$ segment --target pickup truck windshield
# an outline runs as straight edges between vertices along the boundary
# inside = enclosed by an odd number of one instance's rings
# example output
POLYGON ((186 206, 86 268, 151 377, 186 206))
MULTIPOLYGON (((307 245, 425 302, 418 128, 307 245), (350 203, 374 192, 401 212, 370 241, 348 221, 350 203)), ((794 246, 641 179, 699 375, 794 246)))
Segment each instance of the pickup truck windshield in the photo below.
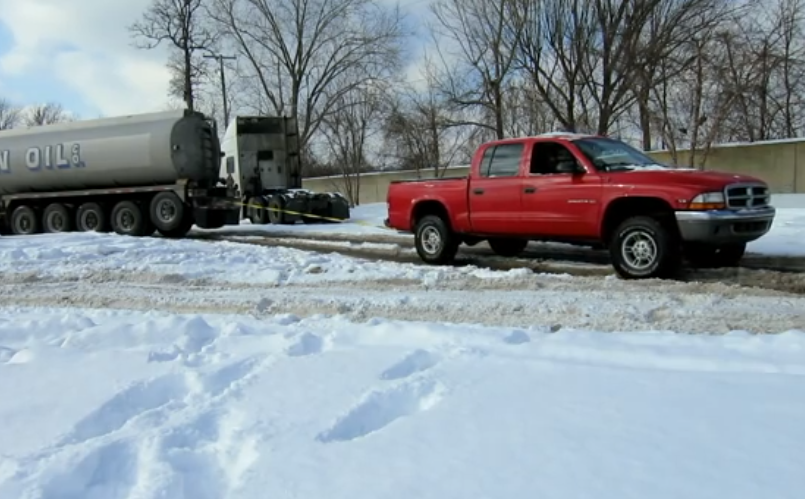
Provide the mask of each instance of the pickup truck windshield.
POLYGON ((594 165, 599 171, 616 171, 669 169, 669 167, 658 163, 653 159, 625 143, 617 140, 595 137, 597 138, 586 138, 575 140, 574 143, 579 149, 594 165))

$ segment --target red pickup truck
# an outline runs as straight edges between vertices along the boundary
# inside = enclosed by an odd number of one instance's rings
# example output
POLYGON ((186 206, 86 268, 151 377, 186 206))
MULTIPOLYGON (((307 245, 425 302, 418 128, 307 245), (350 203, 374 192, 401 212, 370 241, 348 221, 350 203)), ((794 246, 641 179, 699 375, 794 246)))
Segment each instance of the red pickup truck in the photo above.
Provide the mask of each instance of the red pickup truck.
POLYGON ((556 133, 530 137, 492 141, 481 145, 474 154, 468 177, 393 182, 388 188, 388 227, 415 234, 415 247, 422 261, 433 264, 451 264, 461 244, 474 245, 485 240, 497 255, 513 257, 523 252, 529 240, 562 242, 608 248, 615 272, 623 278, 673 278, 685 260, 694 267, 737 266, 744 254, 746 243, 761 237, 770 230, 776 211, 770 204, 769 186, 760 179, 744 175, 664 166, 620 140, 600 136, 556 133))

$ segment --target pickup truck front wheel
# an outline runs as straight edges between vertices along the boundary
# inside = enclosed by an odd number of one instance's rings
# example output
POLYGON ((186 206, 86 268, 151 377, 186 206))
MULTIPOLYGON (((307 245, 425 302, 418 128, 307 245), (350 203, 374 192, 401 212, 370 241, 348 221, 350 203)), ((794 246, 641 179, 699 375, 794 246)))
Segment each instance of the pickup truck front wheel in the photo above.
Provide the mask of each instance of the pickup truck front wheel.
POLYGON ((455 234, 451 231, 445 222, 441 217, 434 215, 427 215, 420 220, 417 224, 415 234, 415 247, 420 258, 427 263, 440 265, 452 263, 458 250, 459 241, 455 234))
POLYGON ((678 271, 681 262, 680 253, 677 249, 673 235, 658 221, 652 218, 639 216, 630 218, 620 224, 610 242, 610 253, 614 269, 619 276, 626 279, 666 278, 671 277, 678 271))

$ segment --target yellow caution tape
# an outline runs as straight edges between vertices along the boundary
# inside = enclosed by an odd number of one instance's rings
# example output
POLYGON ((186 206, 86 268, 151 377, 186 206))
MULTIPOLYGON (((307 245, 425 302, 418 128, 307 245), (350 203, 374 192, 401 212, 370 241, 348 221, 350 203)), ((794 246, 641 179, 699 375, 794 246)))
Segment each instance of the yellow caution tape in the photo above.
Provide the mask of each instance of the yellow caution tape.
POLYGON ((378 227, 387 230, 393 230, 385 226, 362 221, 329 217, 307 213, 284 209, 272 208, 265 206, 246 203, 235 203, 236 205, 251 208, 288 214, 329 221, 336 223, 343 223, 351 221, 351 223, 377 228, 378 227))

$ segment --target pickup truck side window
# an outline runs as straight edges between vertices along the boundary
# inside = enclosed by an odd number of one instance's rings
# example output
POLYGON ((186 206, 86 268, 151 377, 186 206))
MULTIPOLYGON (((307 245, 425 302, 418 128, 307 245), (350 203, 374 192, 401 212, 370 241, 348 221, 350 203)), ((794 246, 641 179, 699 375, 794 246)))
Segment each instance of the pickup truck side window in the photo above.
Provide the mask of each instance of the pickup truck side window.
POLYGON ((494 146, 490 146, 492 147, 487 147, 483 154, 480 166, 480 176, 485 177, 489 177, 489 169, 494 152, 495 148, 494 146))
POLYGON ((567 174, 573 172, 578 162, 576 158, 567 147, 557 142, 544 141, 546 142, 535 142, 533 149, 530 164, 530 174, 535 175, 544 175, 567 174))
POLYGON ((483 155, 481 166, 481 175, 488 177, 509 177, 518 176, 520 169, 520 165, 524 147, 522 143, 516 144, 504 144, 488 148, 483 155))

